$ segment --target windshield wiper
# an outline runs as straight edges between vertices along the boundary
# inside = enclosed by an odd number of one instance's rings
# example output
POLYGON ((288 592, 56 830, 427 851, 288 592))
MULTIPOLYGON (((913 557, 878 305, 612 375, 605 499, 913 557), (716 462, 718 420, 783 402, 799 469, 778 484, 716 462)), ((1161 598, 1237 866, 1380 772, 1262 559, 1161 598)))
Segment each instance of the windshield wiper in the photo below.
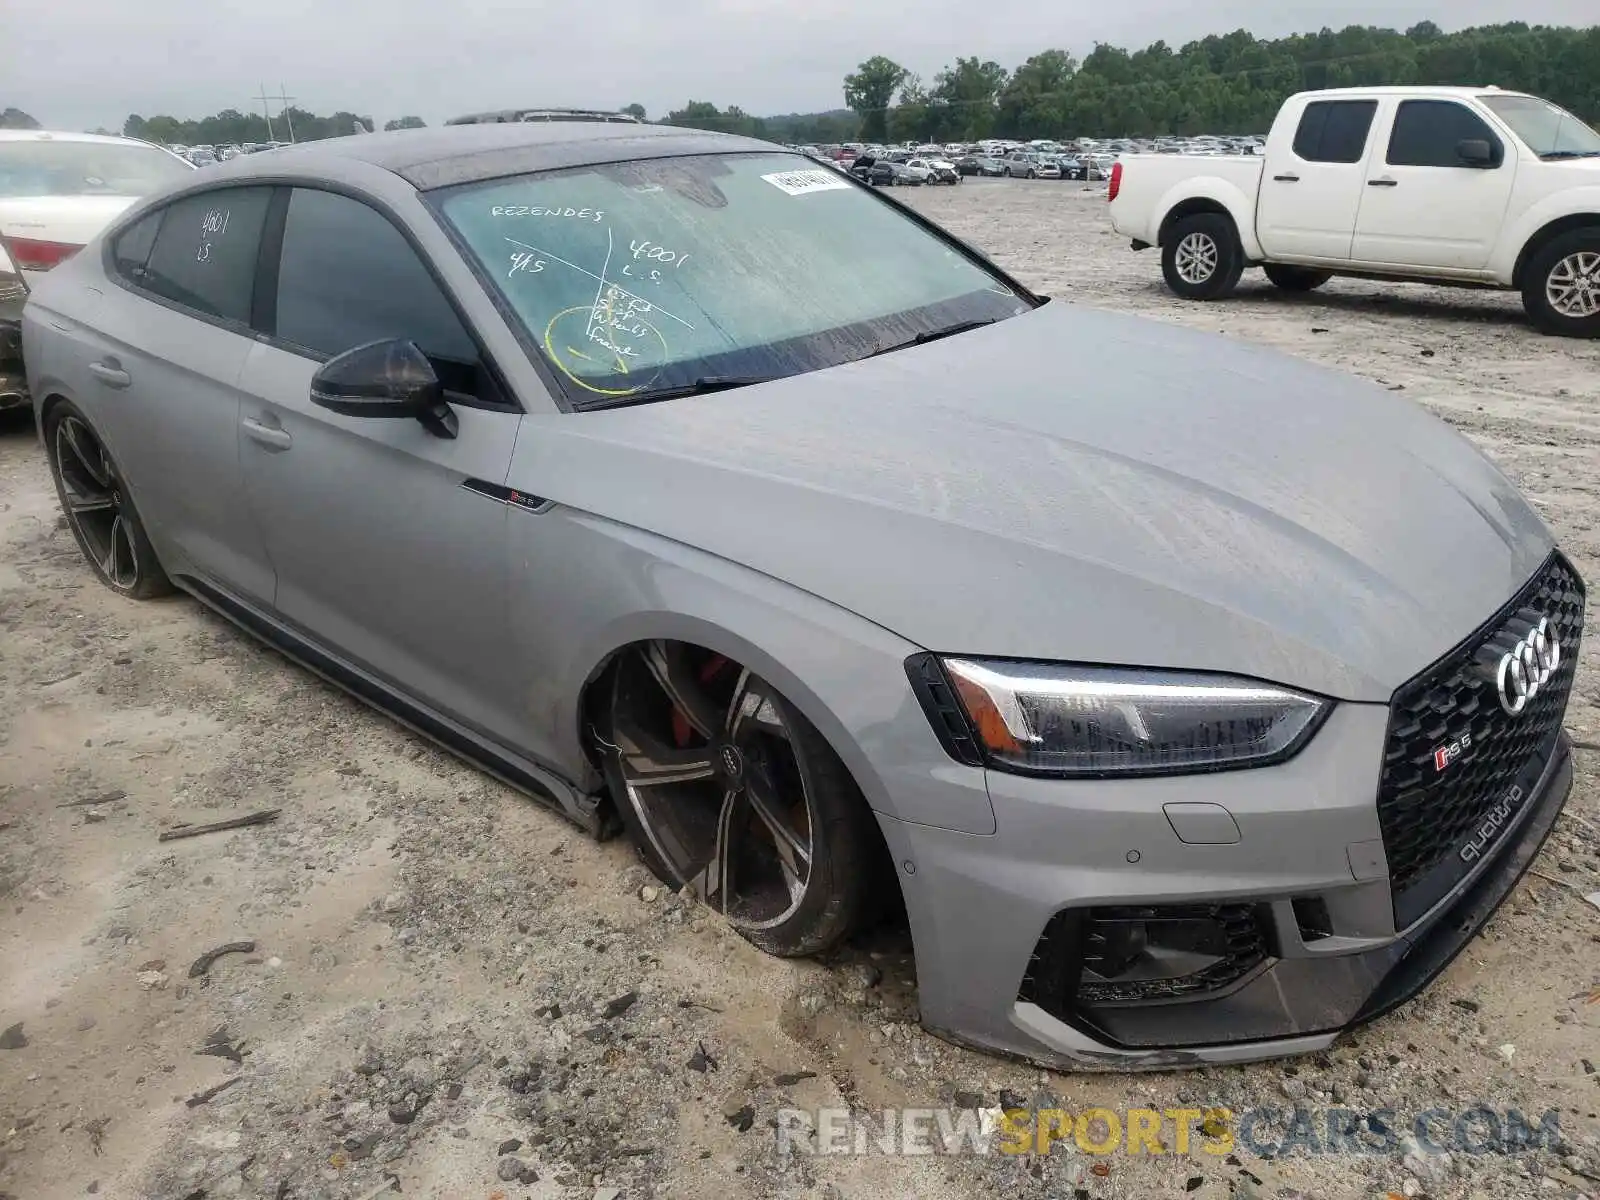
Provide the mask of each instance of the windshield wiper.
POLYGON ((905 341, 876 349, 865 357, 870 358, 916 346, 925 344, 995 323, 996 318, 990 317, 960 322, 936 329, 924 331, 905 341))
POLYGON ((595 411, 626 407, 684 397, 708 394, 768 382, 782 376, 701 376, 686 384, 650 390, 642 390, 583 405, 579 411, 595 411))
POLYGON ((1545 161, 1565 159, 1600 157, 1600 151, 1557 150, 1541 154, 1540 158, 1545 161))

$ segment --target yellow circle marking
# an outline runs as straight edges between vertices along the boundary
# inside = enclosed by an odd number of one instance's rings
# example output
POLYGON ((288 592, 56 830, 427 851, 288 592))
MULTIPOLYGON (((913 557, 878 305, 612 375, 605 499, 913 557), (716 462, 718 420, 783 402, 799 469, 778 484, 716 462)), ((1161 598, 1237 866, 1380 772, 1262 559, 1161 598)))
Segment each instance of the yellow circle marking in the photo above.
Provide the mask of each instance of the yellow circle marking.
MULTIPOLYGON (((640 390, 642 386, 619 389, 598 388, 576 374, 566 365, 565 356, 569 354, 589 362, 596 362, 594 358, 571 346, 566 346, 558 353, 554 333, 557 323, 568 316, 591 312, 592 305, 581 305, 557 312, 548 323, 544 336, 544 345, 550 359, 562 373, 579 386, 591 392, 606 396, 626 396, 640 390)), ((654 334, 661 345, 663 360, 668 352, 665 339, 654 325, 641 321, 654 334)), ((631 371, 625 355, 615 354, 615 361, 622 374, 627 374, 631 371)), ((609 297, 605 304, 609 308, 609 297)))

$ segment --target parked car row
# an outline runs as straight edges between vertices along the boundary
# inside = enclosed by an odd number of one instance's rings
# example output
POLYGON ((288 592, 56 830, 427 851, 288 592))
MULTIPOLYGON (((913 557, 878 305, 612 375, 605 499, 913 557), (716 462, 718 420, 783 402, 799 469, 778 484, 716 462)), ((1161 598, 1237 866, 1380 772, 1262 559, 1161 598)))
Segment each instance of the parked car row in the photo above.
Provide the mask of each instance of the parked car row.
POLYGON ((849 174, 873 186, 916 186, 961 183, 962 174, 955 164, 942 159, 909 158, 903 161, 894 157, 879 158, 869 155, 862 155, 850 162, 847 168, 849 174))
POLYGON ((166 148, 197 166, 207 166, 227 161, 240 156, 278 148, 289 143, 269 141, 260 143, 250 142, 220 145, 200 144, 195 145, 173 144, 166 148))

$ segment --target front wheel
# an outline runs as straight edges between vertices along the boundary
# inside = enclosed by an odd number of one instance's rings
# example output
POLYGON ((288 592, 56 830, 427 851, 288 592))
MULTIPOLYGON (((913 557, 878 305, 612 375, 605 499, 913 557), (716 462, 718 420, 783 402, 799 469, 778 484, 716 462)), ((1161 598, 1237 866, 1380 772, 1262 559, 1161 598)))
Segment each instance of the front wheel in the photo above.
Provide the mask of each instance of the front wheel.
POLYGON ((1268 279, 1280 289, 1292 292, 1309 292, 1320 288, 1332 278, 1332 273, 1280 264, 1270 263, 1263 266, 1263 270, 1268 279))
POLYGON ((71 402, 61 401, 47 411, 43 429, 48 460, 59 501, 77 543, 98 579, 112 590, 135 599, 149 599, 172 593, 173 586, 160 564, 143 527, 118 467, 85 416, 71 402))
POLYGON ((1026 178, 1029 180, 1033 180, 1037 178, 1037 172, 1031 169, 1027 173, 1026 178))
POLYGON ((1577 338, 1600 338, 1600 228, 1585 228, 1572 231, 1555 239, 1537 253, 1527 265, 1522 289, 1525 308, 1534 325, 1546 334, 1577 338))
POLYGON ((614 669, 606 710, 596 737, 612 799, 644 862, 668 885, 689 891, 719 913, 745 938, 770 953, 786 957, 820 953, 838 943, 855 928, 874 892, 875 847, 867 804, 844 766, 818 731, 768 682, 725 656, 679 642, 652 641, 626 651, 614 669))
POLYGON ((1216 213, 1200 213, 1181 219, 1169 233, 1162 246, 1163 275, 1170 289, 1176 294, 1187 299, 1210 301, 1225 298, 1235 290, 1244 268, 1244 255, 1234 225, 1227 216, 1216 213))

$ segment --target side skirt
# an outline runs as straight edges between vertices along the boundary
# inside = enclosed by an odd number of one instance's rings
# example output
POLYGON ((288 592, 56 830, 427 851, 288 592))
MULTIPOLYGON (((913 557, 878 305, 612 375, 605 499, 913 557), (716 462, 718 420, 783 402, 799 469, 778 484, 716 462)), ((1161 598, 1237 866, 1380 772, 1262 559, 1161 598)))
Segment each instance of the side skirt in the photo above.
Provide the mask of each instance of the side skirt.
POLYGON ((284 624, 259 612, 193 575, 176 575, 172 581, 209 608, 287 658, 478 769, 565 816, 596 838, 606 838, 613 832, 600 797, 584 793, 557 772, 509 752, 451 720, 423 706, 387 684, 333 656, 284 624))

